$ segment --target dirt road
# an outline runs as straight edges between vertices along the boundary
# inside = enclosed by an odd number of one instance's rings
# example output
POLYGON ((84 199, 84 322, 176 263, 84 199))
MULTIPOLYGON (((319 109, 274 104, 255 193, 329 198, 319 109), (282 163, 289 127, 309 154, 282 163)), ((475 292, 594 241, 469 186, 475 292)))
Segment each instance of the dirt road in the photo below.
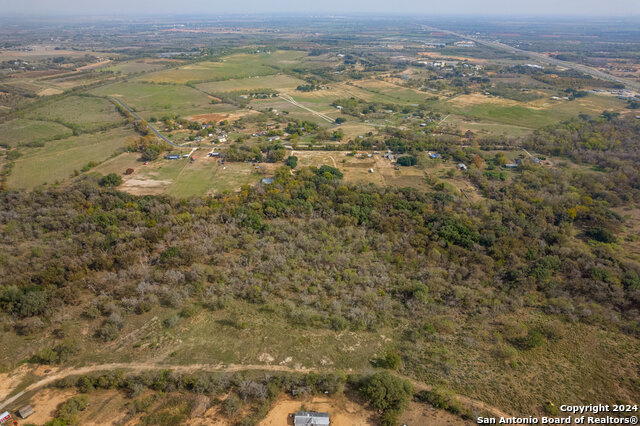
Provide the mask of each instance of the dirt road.
MULTIPOLYGON (((280 365, 274 365, 252 364, 248 365, 234 364, 200 364, 184 365, 162 364, 148 362, 146 363, 120 363, 98 364, 80 367, 54 368, 48 376, 30 385, 20 392, 0 404, 0 410, 2 410, 25 394, 42 388, 66 377, 105 371, 122 370, 134 371, 167 370, 178 372, 194 372, 198 371, 209 372, 235 372, 252 370, 296 373, 321 372, 331 372, 331 369, 321 369, 301 367, 297 368, 280 365)), ((460 395, 456 395, 462 405, 473 412, 483 412, 496 417, 510 417, 510 415, 499 409, 477 400, 460 395)), ((391 373, 397 376, 411 381, 416 391, 424 390, 429 391, 434 387, 396 373, 391 373)))

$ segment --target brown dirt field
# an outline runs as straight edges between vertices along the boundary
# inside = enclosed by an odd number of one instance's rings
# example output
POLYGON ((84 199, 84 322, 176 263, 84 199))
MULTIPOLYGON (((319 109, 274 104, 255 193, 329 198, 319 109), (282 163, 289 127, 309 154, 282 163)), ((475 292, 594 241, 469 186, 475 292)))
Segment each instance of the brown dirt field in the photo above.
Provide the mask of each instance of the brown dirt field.
POLYGON ((132 178, 124 180, 119 189, 134 195, 153 195, 162 194, 167 186, 171 184, 171 181, 165 180, 139 179, 132 178))
POLYGON ((79 67, 75 70, 79 71, 91 69, 100 67, 108 64, 111 63, 111 60, 106 60, 104 61, 99 62, 91 64, 90 64, 80 67, 79 67))
POLYGON ((457 106, 462 107, 468 107, 476 105, 489 104, 493 104, 502 106, 506 106, 521 105, 522 103, 507 99, 503 98, 493 97, 487 96, 483 94, 477 93, 473 93, 471 94, 458 96, 450 101, 457 106))
POLYGON ((234 113, 219 113, 203 114, 187 117, 188 120, 201 122, 205 123, 210 121, 215 122, 226 120, 233 121, 241 118, 247 115, 252 114, 258 112, 246 110, 234 113))
POLYGON ((293 425, 293 420, 289 418, 289 414, 299 411, 303 407, 309 411, 330 412, 332 426, 362 426, 375 424, 375 412, 351 400, 344 396, 338 397, 332 397, 316 396, 302 400, 295 399, 289 396, 283 395, 276 402, 265 419, 260 422, 258 426, 270 426, 293 425))
POLYGON ((24 364, 19 367, 13 371, 9 373, 4 373, 0 374, 0 400, 4 399, 14 390, 29 372, 30 374, 32 367, 26 364, 24 364))
POLYGON ((42 424, 52 419, 55 415, 56 410, 58 406, 76 394, 75 389, 67 389, 63 390, 55 389, 44 389, 32 397, 29 403, 33 408, 34 414, 27 419, 27 423, 42 424))
POLYGON ((38 96, 46 96, 55 95, 63 93, 63 90, 54 88, 47 88, 37 93, 38 96))
POLYGON ((210 407, 201 418, 195 418, 190 419, 190 424, 197 426, 231 426, 231 423, 229 421, 221 411, 221 405, 215 405, 210 407))

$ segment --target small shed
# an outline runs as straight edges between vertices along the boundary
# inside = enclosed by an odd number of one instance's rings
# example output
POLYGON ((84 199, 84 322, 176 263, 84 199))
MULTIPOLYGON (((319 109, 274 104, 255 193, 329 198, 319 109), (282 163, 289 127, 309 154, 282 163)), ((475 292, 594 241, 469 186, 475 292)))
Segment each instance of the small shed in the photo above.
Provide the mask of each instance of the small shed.
POLYGON ((459 163, 458 166, 458 168, 464 171, 467 171, 468 167, 463 163, 459 163))
POLYGON ((273 182, 273 178, 262 178, 261 182, 264 184, 272 184, 273 182))
POLYGON ((19 416, 23 419, 25 419, 34 413, 32 406, 28 405, 19 409, 18 412, 19 416))
POLYGON ((297 411, 294 416, 294 425, 297 426, 301 425, 310 426, 330 426, 330 418, 329 413, 321 412, 307 412, 297 411))

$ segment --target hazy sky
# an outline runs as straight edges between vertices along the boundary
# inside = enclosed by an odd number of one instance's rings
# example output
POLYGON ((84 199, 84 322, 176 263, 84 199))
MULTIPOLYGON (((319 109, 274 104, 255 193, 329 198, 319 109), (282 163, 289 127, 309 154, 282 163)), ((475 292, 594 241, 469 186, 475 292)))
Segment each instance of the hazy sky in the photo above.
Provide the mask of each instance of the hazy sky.
POLYGON ((522 15, 580 15, 621 16, 640 15, 640 0, 227 0, 223 1, 219 0, 0 0, 0 15, 21 14, 118 14, 187 14, 200 13, 206 15, 230 13, 329 13, 334 14, 355 13, 441 14, 522 15))

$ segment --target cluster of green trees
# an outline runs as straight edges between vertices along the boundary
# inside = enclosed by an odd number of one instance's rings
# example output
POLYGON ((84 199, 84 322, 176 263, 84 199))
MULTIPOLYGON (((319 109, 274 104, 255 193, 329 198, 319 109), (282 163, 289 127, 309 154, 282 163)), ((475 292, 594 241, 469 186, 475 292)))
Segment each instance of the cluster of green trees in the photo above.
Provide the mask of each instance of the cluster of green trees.
MULTIPOLYGON (((638 170, 638 122, 614 117, 583 118, 540 130, 520 142, 535 152, 565 156, 587 167, 549 168, 527 161, 502 179, 504 156, 483 153, 478 147, 443 149, 443 155, 470 162, 468 177, 484 199, 478 204, 426 185, 424 190, 346 184, 339 169, 300 167, 292 157, 276 171, 272 186, 243 187, 239 192, 179 200, 158 196, 137 197, 114 190, 110 177, 100 185, 100 178, 88 176, 68 187, 0 192, 0 324, 5 332, 29 335, 57 330, 56 313, 67 310, 81 312, 96 342, 116 339, 131 317, 163 306, 187 316, 190 305, 219 311, 239 300, 261 307, 299 327, 359 331, 404 326, 395 341, 403 370, 443 382, 451 374, 449 353, 424 349, 438 338, 482 321, 496 334, 466 336, 497 348, 491 355, 500 360, 542 349, 563 336, 555 328, 524 322, 511 330, 484 320, 507 312, 517 317, 524 310, 559 322, 578 322, 634 337, 639 334, 640 264, 622 251, 624 219, 612 208, 632 205, 640 199, 638 170)), ((410 156, 440 141, 412 130, 387 130, 381 143, 410 156)), ((66 337, 55 337, 51 348, 37 353, 34 360, 60 363, 74 356, 74 349, 65 345, 66 337)), ((248 148, 261 156, 284 151, 275 143, 248 148)))
POLYGON ((542 97, 539 93, 533 92, 522 88, 517 85, 509 85, 502 83, 500 83, 488 88, 487 87, 487 92, 494 96, 496 96, 514 100, 522 102, 528 102, 536 100, 542 97))
POLYGON ((65 305, 80 303, 82 294, 93 295, 85 309, 90 318, 103 317, 95 336, 106 341, 116 337, 128 313, 145 312, 158 303, 179 307, 194 298, 208 304, 225 297, 240 298, 259 304, 278 301, 282 314, 299 324, 321 327, 376 328, 405 317, 420 323, 427 320, 426 314, 413 311, 425 299, 412 290, 418 282, 425 282, 430 300, 444 303, 453 287, 465 285, 468 301, 455 308, 462 311, 495 309, 496 305, 510 305, 515 294, 536 291, 545 299, 542 310, 556 310, 559 299, 567 307, 561 313, 580 318, 581 304, 597 302, 601 309, 619 313, 618 326, 633 330, 640 287, 638 264, 616 256, 603 246, 576 245, 575 231, 602 244, 612 244, 619 232, 621 219, 609 209, 607 200, 617 194, 618 188, 604 189, 574 176, 558 176, 563 172, 531 166, 508 181, 490 180, 478 170, 470 169, 470 177, 488 198, 482 208, 466 206, 445 193, 345 185, 338 169, 326 166, 316 169, 302 168, 293 176, 285 166, 277 171, 274 186, 267 194, 262 187, 245 188, 238 194, 192 199, 185 203, 160 197, 139 198, 99 187, 89 180, 71 188, 30 193, 4 192, 0 201, 3 245, 3 285, 0 291, 1 319, 25 334, 44 327, 52 314, 65 305), (117 291, 142 280, 148 288, 142 293, 117 291), (489 306, 479 294, 489 281, 493 300, 489 306), (40 247, 35 255, 23 256, 22 245, 40 247), (449 270, 446 281, 434 274, 444 266, 449 270), (216 263, 220 253, 228 253, 224 266, 216 263), (239 265, 249 261, 255 264, 253 272, 239 265), (107 288, 110 296, 106 302, 101 295, 107 288))
POLYGON ((397 424, 397 418, 407 406, 413 395, 413 389, 410 382, 384 371, 368 376, 348 376, 341 372, 321 374, 317 373, 300 374, 292 373, 269 374, 260 372, 220 373, 179 373, 168 370, 162 370, 130 374, 119 371, 93 375, 73 376, 55 382, 53 386, 61 389, 72 387, 83 393, 65 402, 59 408, 55 418, 47 426, 73 425, 77 423, 78 413, 88 405, 88 394, 96 390, 114 389, 123 391, 134 400, 130 406, 129 415, 133 416, 141 412, 145 413, 158 400, 164 395, 180 392, 184 394, 198 394, 208 396, 228 394, 223 405, 223 411, 227 416, 235 416, 237 424, 252 424, 264 417, 277 397, 283 392, 294 392, 296 396, 302 398, 308 395, 319 394, 340 395, 348 388, 360 391, 362 395, 368 399, 373 407, 382 412, 381 419, 382 424, 391 426, 397 424), (251 408, 249 416, 240 421, 237 417, 241 410, 246 412, 247 407, 251 408), (156 396, 139 398, 144 394, 148 394, 151 390, 156 396))
POLYGON ((394 104, 375 102, 368 102, 361 99, 357 99, 352 97, 352 98, 337 99, 330 105, 337 107, 341 107, 341 111, 345 114, 357 117, 377 113, 384 113, 385 111, 389 111, 393 112, 400 111, 407 113, 414 112, 415 107, 401 106, 394 104))
POLYGON ((244 161, 259 162, 266 161, 271 163, 275 163, 283 161, 286 154, 286 150, 281 144, 277 142, 266 142, 254 144, 244 144, 234 143, 228 149, 224 150, 225 159, 232 161, 244 161))

